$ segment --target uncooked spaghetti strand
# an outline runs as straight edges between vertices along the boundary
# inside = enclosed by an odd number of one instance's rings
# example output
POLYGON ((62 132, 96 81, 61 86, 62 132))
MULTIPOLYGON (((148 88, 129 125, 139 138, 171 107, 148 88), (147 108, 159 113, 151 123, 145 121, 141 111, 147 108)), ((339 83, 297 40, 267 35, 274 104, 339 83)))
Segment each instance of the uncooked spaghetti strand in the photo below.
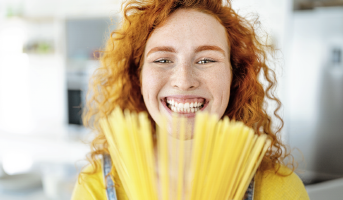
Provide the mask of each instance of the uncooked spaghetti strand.
POLYGON ((243 175, 241 183, 237 190, 236 196, 237 195, 240 197, 244 192, 246 189, 245 187, 249 181, 250 180, 248 180, 251 175, 255 163, 256 163, 258 156, 263 148, 265 143, 266 137, 267 139, 266 135, 263 135, 259 136, 252 150, 247 163, 244 175, 243 175))
POLYGON ((137 143, 137 149, 136 147, 137 153, 137 167, 139 171, 140 176, 140 180, 142 195, 141 199, 145 198, 143 199, 152 198, 149 194, 149 187, 150 183, 148 178, 147 176, 148 174, 146 160, 146 150, 142 136, 142 131, 140 125, 139 119, 137 113, 131 113, 131 119, 132 117, 134 123, 132 124, 135 141, 136 145, 137 143))
POLYGON ((244 149, 242 153, 241 160, 241 164, 237 173, 236 181, 234 182, 233 189, 234 193, 235 193, 241 180, 244 173, 244 170, 246 166, 246 162, 253 146, 257 139, 257 135, 255 135, 253 130, 251 129, 250 128, 248 135, 244 149))
POLYGON ((163 118, 161 127, 158 127, 159 143, 159 147, 158 149, 159 153, 159 157, 160 163, 159 161, 160 173, 160 177, 162 188, 162 199, 164 200, 168 200, 169 198, 169 179, 168 160, 168 154, 167 129, 166 120, 167 119, 163 118))
POLYGON ((157 200, 157 196, 156 183, 154 171, 155 168, 154 163, 155 163, 154 156, 152 140, 152 136, 150 124, 147 117, 146 113, 140 113, 139 115, 140 121, 141 133, 141 138, 145 146, 146 151, 146 163, 148 180, 149 186, 150 196, 151 196, 153 200, 157 200))
MULTIPOLYGON (((114 113, 113 111, 110 116, 106 119, 104 119, 101 121, 99 122, 103 122, 99 125, 102 125, 102 129, 104 130, 105 135, 110 147, 112 146, 113 148, 115 147, 116 149, 120 148, 120 143, 117 145, 116 141, 121 139, 116 138, 118 133, 122 133, 123 129, 119 126, 115 126, 118 125, 115 123, 124 123, 122 120, 124 119, 119 117, 118 116, 115 109, 114 113), (106 124, 109 125, 109 129, 104 129, 105 127, 105 120, 109 122, 106 124)), ((123 157, 123 153, 125 157, 126 156, 125 153, 128 153, 126 152, 120 152, 119 149, 116 154, 112 155, 114 154, 112 153, 111 157, 123 157)), ((125 163, 123 160, 121 161, 125 163)))
POLYGON ((110 119, 109 117, 110 126, 113 131, 113 134, 114 138, 110 135, 113 140, 117 141, 116 144, 118 151, 122 157, 123 161, 124 161, 128 168, 128 171, 131 171, 131 165, 128 164, 132 161, 130 161, 132 157, 131 148, 127 145, 128 141, 128 136, 126 122, 125 118, 120 108, 118 106, 112 113, 110 119))
POLYGON ((200 142, 194 147, 197 148, 194 153, 195 153, 197 161, 196 167, 194 173, 195 171, 194 182, 194 187, 191 189, 195 192, 194 193, 193 199, 197 200, 200 198, 199 193, 201 193, 203 188, 203 181, 205 174, 201 173, 203 169, 204 162, 203 149, 206 144, 206 139, 208 132, 208 131, 212 125, 210 124, 212 123, 211 116, 207 113, 203 113, 204 118, 205 116, 205 122, 204 120, 205 125, 201 131, 202 132, 195 133, 194 136, 195 140, 197 140, 200 142))
MULTIPOLYGON (((114 131, 112 130, 111 129, 108 122, 108 119, 104 118, 105 119, 100 120, 100 125, 108 141, 109 145, 109 150, 111 154, 111 157, 114 163, 122 162, 123 161, 118 161, 120 158, 120 154, 116 147, 116 145, 114 145, 113 135, 115 135, 114 131)), ((127 188, 127 182, 124 180, 130 180, 130 178, 128 172, 123 169, 122 166, 123 163, 119 164, 116 164, 116 166, 118 166, 116 170, 122 175, 121 177, 123 181, 122 181, 124 188, 127 188)), ((128 192, 128 196, 130 196, 132 197, 131 193, 128 192)))
POLYGON ((142 162, 143 153, 141 147, 141 141, 137 141, 138 134, 138 125, 137 116, 135 112, 130 112, 129 110, 125 110, 124 112, 126 119, 128 127, 130 141, 132 144, 134 157, 133 158, 133 163, 135 163, 137 176, 135 176, 136 180, 137 188, 137 194, 141 197, 139 198, 143 198, 147 197, 147 193, 146 186, 144 182, 144 174, 142 167, 141 167, 143 163, 142 162))
MULTIPOLYGON (((253 148, 255 145, 258 138, 258 135, 254 134, 253 133, 253 138, 249 145, 248 146, 247 152, 243 159, 243 164, 238 176, 238 180, 239 184, 242 180, 242 178, 243 178, 247 168, 248 168, 248 163, 251 156, 251 151, 252 153, 253 148)), ((237 190, 238 186, 236 186, 235 188, 235 192, 237 190)))
POLYGON ((217 175, 218 173, 216 169, 219 165, 221 163, 220 161, 220 157, 222 156, 218 150, 219 139, 220 139, 219 135, 222 131, 223 127, 223 120, 219 121, 216 128, 216 132, 214 134, 214 139, 213 137, 214 142, 213 143, 212 160, 209 164, 208 177, 208 182, 207 187, 204 188, 204 193, 203 198, 206 199, 210 199, 210 197, 212 190, 213 186, 217 180, 217 175))
MULTIPOLYGON (((226 138, 228 137, 227 130, 228 132, 230 122, 229 122, 228 118, 224 118, 221 131, 217 137, 217 143, 215 152, 218 153, 218 158, 216 162, 212 163, 213 167, 212 166, 213 170, 212 174, 216 174, 214 175, 220 174, 221 166, 223 166, 225 162, 225 155, 224 157, 222 156, 226 154, 227 150, 226 146, 227 146, 226 138)), ((210 191, 211 198, 216 199, 220 196, 219 191, 220 185, 224 177, 225 176, 221 175, 220 176, 216 176, 216 180, 214 181, 210 191)))
POLYGON ((131 124, 130 114, 128 110, 124 110, 124 124, 125 130, 124 134, 125 140, 123 144, 123 147, 125 143, 126 144, 125 146, 129 148, 130 155, 127 160, 128 164, 126 165, 128 166, 130 170, 130 174, 132 174, 132 187, 133 192, 132 192, 134 197, 137 198, 141 196, 141 192, 140 187, 141 184, 139 178, 140 180, 139 174, 137 168, 136 168, 138 163, 137 162, 136 144, 134 142, 133 134, 131 124))
MULTIPOLYGON (((146 146, 148 145, 144 143, 148 142, 144 139, 145 137, 149 139, 149 135, 151 137, 151 132, 150 133, 144 133, 150 129, 147 130, 143 129, 142 124, 141 120, 147 120, 147 118, 140 119, 142 118, 138 115, 136 114, 132 115, 134 116, 136 122, 135 127, 137 127, 135 134, 136 141, 139 145, 138 149, 139 161, 141 164, 137 167, 140 168, 142 188, 145 200, 146 199, 153 199, 153 195, 151 193, 152 189, 151 191, 152 184, 151 179, 148 174, 151 174, 149 167, 148 168, 149 164, 147 162, 148 151, 149 147, 146 146)), ((142 198, 143 200, 143 195, 142 198)))
POLYGON ((192 182, 190 200, 196 200, 195 198, 197 191, 198 182, 199 166, 201 161, 200 158, 200 149, 203 143, 203 137, 199 137, 199 135, 204 135, 203 131, 205 127, 206 129, 206 123, 205 123, 209 116, 205 113, 197 113, 195 120, 196 127, 195 125, 194 130, 194 143, 192 153, 191 172, 193 173, 192 176, 192 182))
POLYGON ((230 176, 228 168, 229 165, 230 167, 231 160, 230 162, 232 152, 235 147, 235 140, 234 142, 235 137, 231 129, 233 124, 234 123, 230 122, 225 126, 225 130, 223 130, 222 138, 220 142, 221 142, 222 155, 223 155, 221 163, 219 165, 217 170, 220 175, 215 186, 215 193, 212 195, 217 199, 223 199, 224 197, 224 193, 226 189, 224 186, 224 184, 228 176, 230 176))
POLYGON ((206 175, 206 179, 203 183, 202 191, 204 191, 203 195, 201 195, 203 199, 207 199, 212 197, 212 192, 213 186, 218 180, 218 173, 219 169, 218 166, 220 166, 222 161, 223 149, 225 145, 223 141, 222 143, 223 138, 223 134, 222 134, 224 126, 223 125, 225 121, 222 120, 218 121, 218 118, 213 118, 214 125, 213 128, 214 128, 212 132, 208 133, 210 138, 208 138, 210 143, 209 156, 208 154, 209 159, 205 162, 206 168, 206 172, 205 170, 204 175, 206 175), (221 144, 223 145, 222 149, 219 149, 221 144), (211 186, 208 184, 212 182, 211 186))
POLYGON ((113 118, 113 128, 118 129, 116 132, 119 147, 118 150, 123 153, 122 157, 124 162, 126 163, 126 167, 130 177, 128 184, 131 187, 126 190, 130 190, 130 191, 132 198, 136 199, 140 198, 139 189, 139 180, 137 180, 138 176, 135 161, 136 161, 135 156, 133 144, 130 137, 130 133, 131 134, 128 128, 130 125, 124 115, 122 111, 121 111, 119 107, 115 112, 114 114, 115 118, 113 118))
MULTIPOLYGON (((106 137, 106 138, 110 139, 108 140, 109 146, 109 151, 111 152, 111 156, 114 163, 114 158, 120 158, 120 155, 118 151, 114 152, 113 148, 114 149, 116 150, 116 146, 114 144, 114 140, 109 138, 113 137, 112 136, 113 131, 111 129, 110 131, 110 126, 109 126, 107 118, 105 118, 99 121, 99 122, 102 129, 106 137)), ((125 176, 126 180, 128 176, 127 172, 123 172, 126 177, 125 176)))
POLYGON ((183 199, 182 198, 183 187, 184 179, 184 152, 185 134, 185 128, 186 122, 185 118, 181 118, 180 128, 179 133, 180 131, 180 147, 178 151, 179 153, 179 160, 178 173, 177 198, 179 200, 183 199))
POLYGON ((236 141, 238 140, 239 134, 236 134, 237 124, 233 122, 231 122, 229 128, 228 126, 228 130, 224 133, 224 138, 223 140, 225 141, 227 148, 226 146, 225 156, 223 160, 223 162, 220 168, 219 174, 225 174, 225 176, 221 177, 220 176, 220 181, 218 187, 218 194, 219 196, 215 199, 224 199, 226 194, 225 193, 227 190, 226 186, 228 180, 229 182, 232 176, 232 165, 234 164, 232 159, 232 155, 235 150, 235 149, 240 148, 237 145, 236 141))
MULTIPOLYGON (((180 134, 178 137, 177 132, 177 124, 178 126, 177 119, 177 115, 176 113, 172 113, 171 131, 172 133, 171 141, 172 144, 170 148, 172 153, 170 154, 171 164, 173 169, 177 168, 178 162, 178 156, 177 152, 181 151, 179 147, 177 150, 176 146, 177 144, 177 140, 180 139, 180 134)), ((178 190, 177 192, 178 185, 178 181, 171 181, 171 187, 176 191, 175 196, 176 194, 175 198, 179 197, 178 196, 178 190)), ((179 174, 179 171, 178 172, 179 174)), ((177 175, 178 177, 178 174, 177 175)))
POLYGON ((157 200, 157 187, 156 183, 154 170, 155 168, 154 164, 155 162, 153 149, 152 138, 151 130, 151 126, 148 120, 146 113, 141 112, 138 117, 139 117, 140 124, 141 130, 141 138, 143 142, 145 151, 146 159, 146 164, 147 172, 146 174, 148 178, 148 190, 152 200, 157 200))
MULTIPOLYGON (((131 178, 126 170, 126 168, 122 160, 120 160, 119 156, 111 156, 113 163, 115 166, 124 189, 129 199, 133 199, 135 198, 132 193, 132 191, 129 186, 131 185, 131 178), (130 180, 128 181, 125 180, 130 180)), ((115 155, 119 152, 118 151, 115 147, 116 146, 113 146, 109 148, 110 153, 115 155)))
MULTIPOLYGON (((257 160, 250 176, 248 180, 252 180, 252 179, 254 176, 257 170, 257 169, 259 166, 267 150, 270 146, 271 144, 271 142, 268 138, 265 142, 263 149, 260 154, 258 160, 257 160)), ((248 187, 250 183, 251 182, 246 182, 244 187, 242 188, 248 188, 248 187)), ((242 194, 235 199, 242 199, 244 195, 245 194, 242 194)))
POLYGON ((225 199, 227 199, 233 197, 235 184, 238 180, 237 181, 238 174, 242 167, 243 162, 242 164, 243 159, 247 154, 246 150, 247 144, 249 141, 247 140, 249 133, 250 128, 245 127, 243 123, 238 123, 238 128, 236 133, 239 136, 236 144, 240 148, 236 148, 233 153, 234 157, 233 158, 234 167, 231 170, 231 180, 226 183, 229 184, 225 187, 227 187, 225 199))
POLYGON ((117 120, 113 119, 117 117, 116 110, 116 108, 107 118, 103 118, 100 122, 106 120, 109 128, 109 131, 108 128, 106 133, 105 131, 105 135, 108 143, 113 145, 119 147, 120 144, 117 144, 118 138, 116 138, 119 130, 120 132, 122 128, 115 126, 119 119, 117 120))
POLYGON ((132 150, 132 144, 130 141, 130 136, 129 134, 127 121, 123 113, 120 108, 117 108, 113 114, 114 117, 112 119, 113 123, 111 123, 112 127, 116 130, 115 132, 117 137, 118 143, 117 141, 119 151, 122 155, 123 161, 125 164, 125 169, 126 167, 129 175, 127 182, 127 185, 130 187, 125 190, 130 193, 133 199, 134 198, 138 198, 137 189, 136 191, 137 186, 136 177, 137 179, 136 171, 134 168, 134 156, 132 150))
POLYGON ((138 121, 140 120, 137 114, 135 113, 134 112, 135 123, 136 131, 135 129, 135 134, 136 142, 138 145, 138 153, 139 163, 140 163, 138 167, 140 171, 141 175, 141 184, 142 184, 141 188, 143 191, 143 195, 148 199, 152 199, 150 192, 151 183, 149 177, 148 178, 149 173, 148 164, 146 163, 147 161, 147 149, 145 143, 144 145, 145 140, 143 138, 143 133, 144 131, 140 125, 141 123, 138 121))
POLYGON ((244 144, 244 140, 246 135, 244 132, 244 124, 239 122, 235 122, 233 128, 232 126, 232 131, 235 136, 235 140, 234 138, 235 143, 234 145, 236 146, 231 153, 232 154, 231 159, 231 163, 228 167, 228 171, 229 177, 228 175, 227 179, 223 185, 225 189, 224 196, 228 198, 233 196, 232 191, 233 183, 235 180, 236 176, 235 172, 239 167, 239 157, 243 155, 242 153, 245 145, 244 144))
POLYGON ((113 140, 111 135, 112 131, 111 129, 107 118, 102 118, 104 119, 99 120, 99 123, 103 132, 104 133, 106 138, 108 138, 108 143, 110 146, 114 146, 115 145, 114 140, 113 140))
MULTIPOLYGON (((250 178, 248 179, 250 180, 252 179, 256 172, 259 166, 262 161, 263 158, 266 153, 266 152, 271 145, 271 140, 267 139, 265 143, 262 151, 260 155, 259 156, 258 160, 256 162, 250 178)), ((246 186, 246 188, 248 187, 249 183, 249 181, 246 186)))
MULTIPOLYGON (((205 134, 204 134, 199 137, 204 137, 204 145, 203 145, 201 150, 202 160, 200 167, 199 175, 199 189, 202 188, 202 190, 207 186, 206 182, 208 171, 208 167, 211 162, 209 162, 210 160, 210 154, 212 146, 213 135, 218 119, 216 115, 211 115, 213 116, 210 116, 207 123, 208 123, 205 134)), ((204 195, 202 195, 199 191, 195 197, 200 200, 202 199, 204 195)))

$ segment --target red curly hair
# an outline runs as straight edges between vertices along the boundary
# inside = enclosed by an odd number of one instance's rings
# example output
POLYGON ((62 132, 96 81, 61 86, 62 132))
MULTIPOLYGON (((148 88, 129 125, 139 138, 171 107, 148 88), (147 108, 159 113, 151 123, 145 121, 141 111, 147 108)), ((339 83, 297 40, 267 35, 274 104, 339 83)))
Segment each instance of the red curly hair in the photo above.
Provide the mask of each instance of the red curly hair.
MULTIPOLYGON (((257 34, 259 23, 258 19, 252 22, 240 16, 232 9, 230 0, 224 1, 218 0, 129 0, 123 3, 124 18, 118 30, 112 32, 110 38, 100 56, 101 65, 92 76, 86 105, 83 115, 84 125, 94 130, 96 136, 91 145, 90 161, 95 167, 95 172, 99 166, 95 161, 98 155, 108 152, 106 139, 99 125, 99 119, 108 116, 116 106, 136 112, 147 111, 141 92, 141 74, 145 45, 155 28, 161 26, 172 13, 179 9, 192 9, 209 14, 217 19, 226 28, 230 51, 230 58, 233 76, 229 104, 224 115, 232 119, 243 122, 248 126, 255 129, 256 134, 267 134, 272 141, 272 147, 268 151, 261 165, 260 170, 265 170, 269 169, 277 171, 284 158, 288 156, 285 146, 278 135, 283 126, 283 120, 277 113, 281 106, 279 99, 274 96, 273 92, 277 82, 274 71, 267 64, 267 57, 275 52, 272 46, 263 44, 257 34), (282 123, 277 129, 273 131, 271 116, 267 115, 265 104, 267 98, 277 103, 274 115, 282 123), (259 80, 260 73, 268 83, 265 89, 259 80)), ((156 125, 151 117, 152 125, 156 125)))

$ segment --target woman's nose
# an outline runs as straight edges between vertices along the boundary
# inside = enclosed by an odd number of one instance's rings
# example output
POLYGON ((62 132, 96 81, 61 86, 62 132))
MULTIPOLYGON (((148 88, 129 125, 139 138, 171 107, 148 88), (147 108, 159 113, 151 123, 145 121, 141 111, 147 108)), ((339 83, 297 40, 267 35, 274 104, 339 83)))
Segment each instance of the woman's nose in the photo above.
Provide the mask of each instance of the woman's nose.
POLYGON ((173 73, 171 83, 172 87, 177 89, 187 91, 187 90, 191 90, 197 88, 200 84, 198 78, 194 72, 193 66, 190 64, 180 64, 180 65, 175 67, 173 73))

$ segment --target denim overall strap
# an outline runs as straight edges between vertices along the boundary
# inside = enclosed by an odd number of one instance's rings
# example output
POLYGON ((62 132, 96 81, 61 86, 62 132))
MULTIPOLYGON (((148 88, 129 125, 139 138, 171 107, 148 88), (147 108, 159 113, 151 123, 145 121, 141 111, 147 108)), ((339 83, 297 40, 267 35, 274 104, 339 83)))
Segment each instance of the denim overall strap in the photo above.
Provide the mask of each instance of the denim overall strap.
POLYGON ((255 181, 254 183, 254 177, 251 181, 245 194, 245 199, 243 200, 253 200, 254 198, 254 185, 255 181))
POLYGON ((108 175, 110 173, 112 165, 110 155, 106 154, 103 154, 102 167, 103 165, 103 174, 106 187, 106 190, 107 200, 117 200, 116 192, 112 178, 109 176, 105 176, 108 175))

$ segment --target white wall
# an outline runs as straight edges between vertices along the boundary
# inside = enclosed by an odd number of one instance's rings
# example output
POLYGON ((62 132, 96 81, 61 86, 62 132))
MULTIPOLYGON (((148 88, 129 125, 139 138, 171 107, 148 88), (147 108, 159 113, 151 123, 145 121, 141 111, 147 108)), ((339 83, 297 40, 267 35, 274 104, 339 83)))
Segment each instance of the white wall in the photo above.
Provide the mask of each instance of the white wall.
MULTIPOLYGON (((269 35, 268 42, 269 44, 273 44, 279 51, 277 51, 276 59, 272 60, 269 66, 276 72, 276 76, 278 83, 275 93, 277 97, 281 100, 283 106, 279 113, 285 122, 283 130, 281 132, 281 137, 284 142, 288 143, 288 129, 287 112, 286 108, 288 107, 287 92, 286 94, 287 89, 286 80, 287 82, 288 73, 286 69, 288 65, 289 51, 288 52, 290 36, 289 34, 291 27, 292 6, 292 1, 288 0, 233 0, 233 6, 240 15, 249 17, 252 14, 257 14, 261 23, 261 28, 269 35)), ((267 112, 271 115, 274 122, 278 122, 273 114, 275 107, 275 102, 267 101, 270 106, 267 112)), ((278 123, 273 126, 277 126, 281 123, 278 123)), ((263 78, 261 82, 264 82, 263 78)))
MULTIPOLYGON (((336 178, 343 174, 341 157, 343 136, 333 132, 330 129, 335 127, 328 127, 323 131, 321 126, 327 124, 334 119, 324 118, 323 107, 325 104, 322 99, 331 99, 338 109, 342 108, 343 103, 339 101, 338 95, 343 95, 342 89, 339 85, 335 92, 336 96, 323 96, 325 91, 333 91, 335 88, 323 88, 323 79, 327 70, 330 66, 330 54, 333 47, 338 47, 343 48, 343 8, 323 8, 309 11, 296 12, 293 16, 292 28, 289 53, 289 64, 287 68, 287 72, 290 76, 287 80, 288 121, 290 122, 290 145, 300 150, 302 154, 296 154, 296 160, 300 162, 299 168, 304 170, 303 177, 308 181, 316 179, 321 179, 336 178)), ((341 83, 343 79, 341 75, 341 83)), ((341 72, 343 72, 341 65, 341 72)))

